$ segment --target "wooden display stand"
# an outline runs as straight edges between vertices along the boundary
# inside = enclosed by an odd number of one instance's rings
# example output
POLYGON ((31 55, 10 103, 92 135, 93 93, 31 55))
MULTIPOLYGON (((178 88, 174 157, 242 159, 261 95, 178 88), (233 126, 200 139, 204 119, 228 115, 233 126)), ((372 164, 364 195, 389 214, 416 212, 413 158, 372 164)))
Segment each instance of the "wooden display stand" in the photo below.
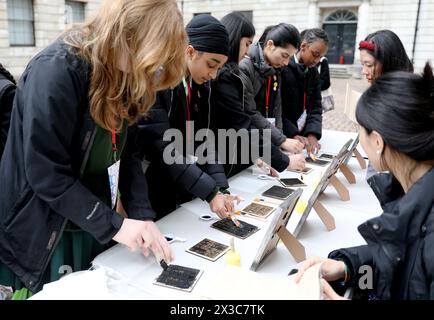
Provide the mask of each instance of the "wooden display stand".
POLYGON ((333 174, 330 179, 330 182, 334 188, 335 188, 338 193, 341 200, 344 201, 349 201, 350 199, 349 191, 348 190, 337 177, 333 174))
POLYGON ((290 233, 285 227, 286 226, 281 226, 277 232, 277 234, 280 238, 284 244, 287 249, 294 258, 296 262, 300 262, 305 260, 306 259, 306 255, 304 246, 297 240, 295 236, 290 233))
POLYGON ((365 159, 361 156, 360 152, 355 148, 353 151, 353 153, 357 160, 361 168, 362 169, 366 169, 366 163, 365 159))
POLYGON ((345 163, 341 163, 339 166, 339 168, 342 173, 350 184, 354 184, 356 183, 356 179, 354 174, 345 163))
POLYGON ((336 227, 334 218, 330 213, 322 204, 319 200, 316 200, 313 206, 313 207, 321 220, 326 227, 328 231, 333 231, 336 227))

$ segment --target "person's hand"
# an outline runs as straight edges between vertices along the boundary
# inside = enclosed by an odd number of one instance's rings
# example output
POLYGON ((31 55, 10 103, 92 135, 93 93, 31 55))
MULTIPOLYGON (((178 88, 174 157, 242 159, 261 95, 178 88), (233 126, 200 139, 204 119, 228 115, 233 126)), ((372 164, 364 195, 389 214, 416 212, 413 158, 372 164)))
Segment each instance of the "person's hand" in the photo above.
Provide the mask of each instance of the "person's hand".
POLYGON ((273 168, 271 166, 270 168, 270 174, 269 174, 270 176, 279 178, 279 172, 273 168))
POLYGON ((321 146, 318 141, 316 136, 312 134, 309 134, 307 138, 308 142, 307 146, 306 144, 306 149, 309 155, 312 154, 310 153, 316 154, 320 151, 321 147, 321 146))
POLYGON ((297 135, 293 137, 293 138, 297 140, 303 144, 303 148, 307 148, 305 147, 307 146, 309 142, 307 138, 303 136, 297 135))
POLYGON ((289 156, 289 160, 290 162, 288 168, 288 170, 296 170, 300 171, 304 169, 305 168, 305 164, 306 162, 304 156, 301 154, 295 154, 297 155, 293 155, 289 156))
POLYGON ((211 201, 209 204, 211 211, 217 214, 221 219, 225 218, 229 215, 234 211, 233 200, 225 195, 220 193, 218 193, 211 201))
POLYGON ((304 144, 298 140, 294 139, 291 139, 287 138, 281 145, 280 147, 286 151, 293 153, 297 153, 301 152, 304 148, 304 144))
POLYGON ((237 206, 241 201, 243 201, 242 197, 238 195, 225 194, 225 197, 229 199, 232 203, 236 202, 237 206))
POLYGON ((322 288, 321 288, 322 293, 321 296, 323 300, 349 300, 337 294, 326 280, 322 279, 321 280, 322 288))
POLYGON ((124 219, 124 220, 120 229, 113 238, 116 242, 126 245, 130 250, 134 251, 138 248, 142 248, 143 252, 146 257, 149 253, 148 248, 150 248, 156 256, 164 257, 166 262, 170 262, 172 258, 171 250, 165 238, 161 234, 155 225, 153 221, 143 221, 132 219, 124 219))
POLYGON ((306 259, 300 266, 296 275, 295 280, 296 284, 300 281, 307 269, 321 262, 320 272, 321 276, 328 281, 334 281, 345 277, 345 262, 341 261, 334 260, 321 257, 311 257, 313 258, 306 259))
MULTIPOLYGON (((171 248, 166 239, 161 233, 156 224, 152 221, 144 221, 147 232, 150 233, 154 240, 151 245, 150 248, 155 256, 159 259, 163 258, 167 262, 165 263, 170 263, 173 259, 171 248)), ((142 246, 144 255, 147 256, 149 255, 148 246, 142 246)))

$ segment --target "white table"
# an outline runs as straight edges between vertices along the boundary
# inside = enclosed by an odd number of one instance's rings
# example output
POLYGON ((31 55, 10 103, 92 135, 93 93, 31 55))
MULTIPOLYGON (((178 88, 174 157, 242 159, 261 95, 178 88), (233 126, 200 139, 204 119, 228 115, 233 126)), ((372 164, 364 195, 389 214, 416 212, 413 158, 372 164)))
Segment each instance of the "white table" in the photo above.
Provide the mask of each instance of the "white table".
MULTIPOLYGON (((141 252, 131 252, 122 245, 117 245, 96 257, 93 264, 116 272, 121 280, 112 282, 111 290, 114 298, 153 299, 199 299, 198 293, 206 289, 206 284, 210 277, 225 266, 224 256, 214 263, 184 251, 206 237, 227 244, 231 236, 209 227, 215 221, 204 221, 199 218, 202 214, 211 214, 208 204, 197 199, 183 205, 178 209, 157 222, 162 233, 169 233, 188 240, 184 243, 175 242, 171 244, 175 259, 172 263, 204 270, 202 277, 191 293, 176 290, 154 285, 153 281, 161 272, 161 268, 152 256, 144 257, 141 252)), ((335 191, 330 185, 320 197, 322 203, 334 217, 336 222, 336 229, 328 232, 313 209, 310 213, 303 228, 297 238, 305 247, 307 256, 325 256, 334 249, 364 244, 364 242, 357 230, 357 226, 368 219, 380 214, 382 211, 373 193, 365 181, 365 170, 360 169, 356 160, 352 158, 348 165, 355 175, 358 183, 349 186, 341 173, 336 174, 350 191, 350 201, 342 202, 335 191)), ((269 187, 278 183, 270 180, 260 180, 248 169, 229 180, 231 193, 240 195, 246 200, 238 206, 239 209, 245 206, 269 187)), ((264 221, 244 216, 239 219, 258 226, 260 230, 245 240, 235 239, 236 250, 241 254, 241 268, 249 269, 252 263, 270 220, 264 221)), ((275 251, 262 263, 256 272, 278 276, 286 276, 291 269, 296 268, 297 264, 281 241, 275 251)), ((325 131, 321 142, 324 152, 336 153, 347 140, 354 137, 354 133, 325 131)), ((51 294, 44 294, 44 290, 33 297, 37 299, 51 298, 51 294)), ((293 177, 299 175, 286 171, 281 177, 293 177)), ((305 177, 314 178, 319 172, 313 172, 305 177)))

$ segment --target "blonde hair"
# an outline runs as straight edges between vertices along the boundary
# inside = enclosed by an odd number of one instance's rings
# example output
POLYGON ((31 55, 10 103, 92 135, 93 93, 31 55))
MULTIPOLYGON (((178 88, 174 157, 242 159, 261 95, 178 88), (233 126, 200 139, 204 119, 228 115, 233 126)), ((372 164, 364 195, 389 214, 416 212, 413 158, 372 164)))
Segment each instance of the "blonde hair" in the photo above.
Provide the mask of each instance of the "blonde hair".
POLYGON ((96 15, 89 21, 75 26, 66 32, 63 38, 64 42, 77 50, 77 54, 91 64, 92 70, 89 89, 90 111, 92 117, 99 126, 108 130, 115 128, 119 130, 122 126, 122 120, 127 119, 130 125, 137 121, 155 103, 156 91, 176 86, 181 81, 185 68, 185 51, 187 40, 182 17, 175 0, 105 0, 96 15), (123 60, 126 64, 126 70, 120 70, 123 60))

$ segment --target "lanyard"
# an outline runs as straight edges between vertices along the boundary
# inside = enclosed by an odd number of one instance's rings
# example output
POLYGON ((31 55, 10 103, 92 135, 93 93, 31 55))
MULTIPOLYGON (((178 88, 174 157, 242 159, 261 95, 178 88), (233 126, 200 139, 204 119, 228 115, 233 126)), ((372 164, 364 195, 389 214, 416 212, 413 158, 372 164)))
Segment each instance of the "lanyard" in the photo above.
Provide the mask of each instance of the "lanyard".
POLYGON ((304 92, 304 105, 303 103, 304 110, 306 110, 307 96, 307 92, 304 92))
POLYGON ((269 76, 268 79, 268 84, 265 89, 266 89, 266 118, 268 118, 269 110, 269 102, 271 87, 271 76, 269 76))
POLYGON ((112 147, 114 162, 117 162, 117 150, 118 152, 116 141, 116 133, 115 129, 112 129, 112 147))
POLYGON ((187 143, 189 143, 190 139, 190 130, 191 130, 190 126, 191 116, 190 107, 192 95, 192 88, 191 90, 192 84, 192 79, 190 78, 188 83, 184 77, 182 80, 184 87, 186 96, 187 114, 187 143))

